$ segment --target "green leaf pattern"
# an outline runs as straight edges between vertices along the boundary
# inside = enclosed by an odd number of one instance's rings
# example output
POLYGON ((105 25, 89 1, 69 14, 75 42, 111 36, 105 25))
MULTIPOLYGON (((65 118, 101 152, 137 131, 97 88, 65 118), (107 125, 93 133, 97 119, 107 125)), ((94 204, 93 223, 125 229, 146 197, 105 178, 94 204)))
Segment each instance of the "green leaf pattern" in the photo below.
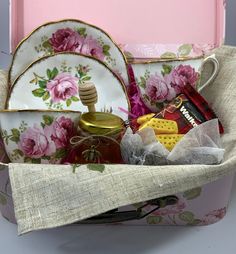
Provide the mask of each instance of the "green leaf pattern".
MULTIPOLYGON (((201 225, 203 221, 198 218, 196 218, 193 212, 188 210, 186 204, 197 198, 201 195, 202 191, 201 187, 184 192, 181 197, 181 195, 179 195, 179 201, 180 203, 175 205, 169 206, 162 208, 159 209, 147 217, 146 220, 148 224, 161 224, 186 225, 192 226, 201 225)), ((147 209, 153 209, 153 207, 149 208, 147 209)))
POLYGON ((194 219, 194 214, 193 213, 188 211, 185 211, 179 214, 179 219, 186 222, 192 222, 194 219))
POLYGON ((160 57, 164 59, 172 59, 177 58, 188 57, 190 56, 193 49, 193 48, 192 44, 184 44, 180 45, 177 51, 178 52, 172 52, 168 51, 162 54, 160 57))
POLYGON ((105 165, 101 164, 88 164, 87 167, 88 169, 93 171, 97 171, 101 173, 103 173, 103 172, 105 169, 105 165))
POLYGON ((195 188, 184 192, 183 197, 187 199, 188 200, 190 200, 195 199, 201 195, 202 188, 200 187, 196 188, 195 188))
POLYGON ((161 57, 162 58, 166 59, 170 59, 177 58, 177 55, 175 53, 171 52, 166 52, 162 54, 161 57))
POLYGON ((190 44, 184 44, 180 46, 178 50, 178 53, 179 57, 186 57, 191 53, 192 49, 192 45, 190 44))
POLYGON ((52 116, 47 115, 43 115, 43 121, 44 125, 48 125, 49 126, 53 123, 54 119, 52 116))
POLYGON ((150 224, 159 224, 163 221, 163 217, 159 216, 148 216, 147 219, 147 223, 150 224))

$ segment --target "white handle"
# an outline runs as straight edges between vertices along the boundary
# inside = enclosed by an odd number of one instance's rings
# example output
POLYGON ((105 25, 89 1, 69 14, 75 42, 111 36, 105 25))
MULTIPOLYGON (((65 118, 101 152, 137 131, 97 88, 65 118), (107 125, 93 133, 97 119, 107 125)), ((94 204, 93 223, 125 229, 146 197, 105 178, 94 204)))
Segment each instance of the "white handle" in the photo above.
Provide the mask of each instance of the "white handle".
POLYGON ((205 88, 212 83, 218 74, 219 72, 220 66, 218 61, 215 55, 216 54, 214 54, 210 56, 206 58, 205 58, 202 64, 202 68, 204 68, 204 66, 208 63, 212 63, 213 65, 213 71, 211 75, 207 81, 203 84, 200 87, 199 85, 198 91, 200 92, 205 88))

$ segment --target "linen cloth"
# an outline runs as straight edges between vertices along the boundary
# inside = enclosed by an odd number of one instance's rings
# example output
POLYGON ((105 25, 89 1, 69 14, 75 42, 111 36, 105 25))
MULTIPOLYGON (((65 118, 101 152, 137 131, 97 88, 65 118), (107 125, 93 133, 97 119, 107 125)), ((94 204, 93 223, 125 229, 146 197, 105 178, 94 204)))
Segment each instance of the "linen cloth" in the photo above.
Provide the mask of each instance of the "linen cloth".
MULTIPOLYGON (((209 101, 225 128, 225 133, 222 138, 223 146, 226 150, 224 161, 221 165, 195 165, 157 166, 110 165, 102 165, 98 166, 84 165, 74 168, 69 165, 43 165, 15 164, 1 165, 9 168, 10 179, 12 188, 16 219, 18 224, 18 233, 21 234, 35 230, 51 228, 65 225, 97 215, 121 206, 132 204, 182 192, 209 183, 235 171, 236 167, 236 69, 236 48, 224 46, 214 52, 220 63, 221 68, 218 76, 214 83, 203 91, 203 96, 209 101)), ((209 74, 210 69, 206 68, 203 73, 203 79, 209 74)))

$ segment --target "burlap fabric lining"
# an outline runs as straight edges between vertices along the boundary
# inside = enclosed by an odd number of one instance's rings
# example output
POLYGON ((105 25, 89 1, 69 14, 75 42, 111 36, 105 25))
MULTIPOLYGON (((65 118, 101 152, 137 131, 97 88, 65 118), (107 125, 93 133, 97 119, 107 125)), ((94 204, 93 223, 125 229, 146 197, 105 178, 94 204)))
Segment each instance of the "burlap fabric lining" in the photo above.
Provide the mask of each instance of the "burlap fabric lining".
MULTIPOLYGON (((207 165, 163 166, 143 166, 121 165, 106 165, 104 170, 99 171, 89 168, 86 165, 77 167, 74 174, 71 166, 57 165, 58 166, 50 165, 8 164, 15 208, 15 213, 18 225, 18 230, 19 234, 25 233, 34 230, 50 228, 65 225, 94 216, 118 207, 148 200, 185 191, 189 189, 207 184, 235 171, 236 167, 236 71, 236 48, 225 46, 215 51, 221 67, 219 75, 212 85, 203 92, 204 97, 208 100, 224 125, 225 129, 225 133, 222 138, 224 147, 226 151, 224 162, 220 165, 206 166, 207 165)), ((203 74, 203 79, 208 75, 210 69, 206 68, 203 74)))

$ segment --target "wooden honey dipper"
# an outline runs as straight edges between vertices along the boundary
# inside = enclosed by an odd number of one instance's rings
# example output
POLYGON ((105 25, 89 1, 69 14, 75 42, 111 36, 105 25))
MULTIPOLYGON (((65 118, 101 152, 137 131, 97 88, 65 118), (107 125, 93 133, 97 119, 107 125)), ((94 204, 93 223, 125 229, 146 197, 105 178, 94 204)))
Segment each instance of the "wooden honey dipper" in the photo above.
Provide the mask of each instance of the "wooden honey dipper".
POLYGON ((83 105, 88 107, 88 111, 91 112, 96 112, 95 105, 97 103, 98 99, 97 91, 95 86, 93 83, 89 82, 88 82, 81 85, 80 85, 79 89, 79 93, 80 99, 83 105))

